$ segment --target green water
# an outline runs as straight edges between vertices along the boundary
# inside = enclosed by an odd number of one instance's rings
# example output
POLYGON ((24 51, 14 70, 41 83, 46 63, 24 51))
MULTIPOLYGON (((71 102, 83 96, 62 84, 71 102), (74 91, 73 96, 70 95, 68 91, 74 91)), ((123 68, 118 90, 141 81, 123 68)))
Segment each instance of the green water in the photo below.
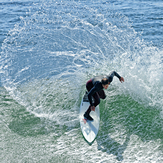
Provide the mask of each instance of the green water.
POLYGON ((163 136, 162 125, 163 121, 160 116, 160 111, 156 108, 150 107, 146 107, 142 104, 140 104, 132 99, 129 95, 117 95, 113 97, 110 97, 110 100, 103 100, 100 105, 100 109, 101 119, 99 133, 94 143, 90 146, 84 139, 80 130, 79 122, 74 122, 76 125, 69 126, 58 124, 54 121, 44 118, 37 117, 26 110, 26 108, 20 105, 9 96, 6 91, 1 89, 1 94, 0 98, 1 110, 0 115, 1 119, 1 131, 0 129, 1 137, 1 146, 0 150, 2 162, 14 162, 12 163, 21 162, 94 162, 112 162, 134 162, 140 159, 140 162, 149 162, 155 160, 158 162, 162 162, 163 136))

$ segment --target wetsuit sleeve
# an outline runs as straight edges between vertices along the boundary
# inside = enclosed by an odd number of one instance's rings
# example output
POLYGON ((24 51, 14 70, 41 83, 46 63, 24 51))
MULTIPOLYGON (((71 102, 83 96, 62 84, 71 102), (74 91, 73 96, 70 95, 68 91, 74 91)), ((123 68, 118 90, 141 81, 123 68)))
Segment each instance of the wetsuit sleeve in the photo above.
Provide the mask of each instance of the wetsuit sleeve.
POLYGON ((113 78, 115 76, 119 78, 120 80, 121 76, 115 71, 111 72, 112 73, 108 76, 111 76, 113 78))

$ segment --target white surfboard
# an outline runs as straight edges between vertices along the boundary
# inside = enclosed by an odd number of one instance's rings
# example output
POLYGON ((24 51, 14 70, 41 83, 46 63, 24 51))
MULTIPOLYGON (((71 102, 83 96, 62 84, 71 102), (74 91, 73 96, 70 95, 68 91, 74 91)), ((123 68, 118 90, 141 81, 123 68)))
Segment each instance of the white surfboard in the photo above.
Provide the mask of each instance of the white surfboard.
POLYGON ((87 141, 88 143, 92 143, 96 137, 98 133, 99 128, 100 118, 99 106, 96 106, 95 111, 91 111, 90 116, 94 119, 93 121, 85 120, 84 115, 85 112, 88 108, 90 104, 88 98, 86 93, 82 99, 80 107, 80 111, 79 115, 81 130, 84 137, 87 141))

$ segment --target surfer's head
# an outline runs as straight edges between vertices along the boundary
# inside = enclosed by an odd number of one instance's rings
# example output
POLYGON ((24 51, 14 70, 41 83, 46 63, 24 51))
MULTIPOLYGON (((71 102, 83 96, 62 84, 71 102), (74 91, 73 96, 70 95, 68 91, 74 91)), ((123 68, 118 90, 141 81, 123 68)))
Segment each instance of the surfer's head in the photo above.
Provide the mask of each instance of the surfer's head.
POLYGON ((107 78, 103 78, 101 81, 103 88, 107 89, 110 83, 108 79, 107 78))

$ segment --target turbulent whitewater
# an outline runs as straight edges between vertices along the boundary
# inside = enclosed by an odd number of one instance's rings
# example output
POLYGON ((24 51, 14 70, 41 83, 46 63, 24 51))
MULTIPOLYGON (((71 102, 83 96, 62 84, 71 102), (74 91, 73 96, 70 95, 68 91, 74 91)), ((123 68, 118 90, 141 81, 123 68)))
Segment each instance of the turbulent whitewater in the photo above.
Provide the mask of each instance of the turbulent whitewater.
POLYGON ((0 104, 1 104, 0 114, 1 130, 1 156, 3 162, 96 162, 102 163, 113 162, 163 162, 163 153, 162 149, 163 141, 163 98, 163 57, 160 33, 162 29, 162 16, 159 11, 163 9, 162 1, 155 3, 151 1, 127 2, 120 1, 116 2, 112 1, 57 1, 52 1, 18 2, 12 2, 0 3, 2 10, 1 14, 8 24, 11 23, 11 27, 2 21, 5 27, 10 29, 6 32, 2 29, 5 39, 2 35, 0 62, 1 84, 0 104), (85 83, 95 75, 108 74, 113 70, 117 71, 120 75, 124 77, 125 82, 121 84, 116 77, 106 92, 107 98, 100 103, 100 127, 99 132, 95 141, 91 146, 84 140, 81 132, 78 117, 81 98, 85 90, 85 83), (7 11, 8 18, 4 17, 7 11), (157 11, 153 16, 152 11, 157 11), (141 2, 145 7, 140 6, 141 2))

